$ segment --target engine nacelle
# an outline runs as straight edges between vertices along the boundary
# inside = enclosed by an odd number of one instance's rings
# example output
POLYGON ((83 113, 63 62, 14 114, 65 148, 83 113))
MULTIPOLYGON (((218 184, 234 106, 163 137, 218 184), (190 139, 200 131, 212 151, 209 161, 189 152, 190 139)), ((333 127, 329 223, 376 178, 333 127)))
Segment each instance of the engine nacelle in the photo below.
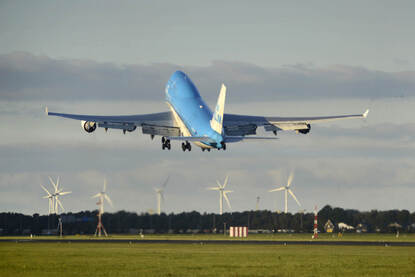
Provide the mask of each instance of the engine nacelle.
POLYGON ((84 130, 88 133, 91 133, 95 131, 97 127, 97 126, 96 122, 86 121, 81 121, 81 125, 84 130))
POLYGON ((307 124, 307 128, 303 129, 299 129, 296 131, 302 134, 305 134, 309 133, 311 128, 310 124, 307 124))

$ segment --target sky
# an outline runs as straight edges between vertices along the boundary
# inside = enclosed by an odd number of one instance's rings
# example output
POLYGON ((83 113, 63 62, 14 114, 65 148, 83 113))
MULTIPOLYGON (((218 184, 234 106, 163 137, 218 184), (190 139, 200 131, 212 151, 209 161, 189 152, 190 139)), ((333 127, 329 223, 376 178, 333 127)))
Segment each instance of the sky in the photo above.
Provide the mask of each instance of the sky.
POLYGON ((61 198, 65 209, 73 212, 96 209, 95 201, 90 198, 101 189, 105 177, 108 181, 108 192, 114 203, 107 211, 123 210, 141 212, 157 209, 155 189, 169 176, 163 210, 167 212, 193 211, 218 212, 219 194, 205 189, 228 176, 232 211, 254 210, 258 195, 261 209, 283 210, 283 193, 268 193, 270 189, 284 184, 290 172, 295 171, 293 190, 303 207, 298 207, 291 198, 288 204, 290 212, 326 205, 363 210, 405 209, 415 211, 413 198, 415 194, 414 125, 415 86, 413 16, 414 4, 410 1, 322 1, 310 2, 264 1, 261 5, 246 1, 121 1, 0 1, 0 211, 46 214, 48 207, 40 184, 52 188, 47 178, 60 176, 62 188, 73 193, 61 198), (116 130, 104 131, 100 129, 91 134, 84 133, 79 122, 45 116, 43 110, 46 105, 50 111, 90 114, 135 114, 167 111, 163 91, 166 82, 175 70, 183 70, 189 75, 210 107, 214 106, 222 81, 228 88, 225 112, 258 115, 287 116, 308 116, 363 113, 367 107, 371 110, 368 118, 312 125, 310 135, 282 132, 278 134, 279 140, 271 142, 250 142, 229 145, 227 151, 202 152, 195 147, 191 152, 182 153, 179 143, 172 143, 172 151, 162 151, 159 138, 152 140, 139 130, 125 135, 116 130))

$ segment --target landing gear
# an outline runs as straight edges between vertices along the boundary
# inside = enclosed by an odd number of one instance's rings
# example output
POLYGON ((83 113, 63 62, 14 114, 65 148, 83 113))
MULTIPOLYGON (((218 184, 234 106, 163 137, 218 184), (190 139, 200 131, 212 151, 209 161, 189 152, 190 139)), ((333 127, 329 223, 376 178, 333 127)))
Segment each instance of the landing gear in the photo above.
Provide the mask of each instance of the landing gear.
POLYGON ((202 147, 201 149, 203 153, 206 149, 209 153, 210 152, 210 148, 204 148, 202 147))
POLYGON ((185 143, 183 141, 182 145, 182 149, 184 153, 187 149, 190 153, 191 149, 191 145, 187 140, 185 143))
MULTIPOLYGON (((221 144, 223 150, 225 151, 226 149, 226 143, 222 141, 221 144)), ((217 148, 218 152, 221 148, 217 148)))
POLYGON ((162 143, 162 150, 166 149, 170 150, 171 149, 171 145, 170 140, 165 138, 166 137, 162 137, 161 141, 162 143))

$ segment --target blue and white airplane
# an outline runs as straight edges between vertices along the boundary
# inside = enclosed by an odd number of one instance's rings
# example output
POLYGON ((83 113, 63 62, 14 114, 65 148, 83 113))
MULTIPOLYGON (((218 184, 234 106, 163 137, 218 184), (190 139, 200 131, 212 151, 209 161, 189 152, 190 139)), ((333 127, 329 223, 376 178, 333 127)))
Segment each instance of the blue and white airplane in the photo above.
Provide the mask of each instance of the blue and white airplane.
POLYGON ((224 113, 226 93, 226 86, 222 84, 216 107, 213 113, 203 100, 196 87, 187 75, 180 71, 176 71, 168 81, 165 90, 166 100, 170 111, 158 113, 134 115, 110 116, 69 114, 50 112, 46 109, 47 115, 80 120, 82 127, 86 132, 91 133, 98 127, 105 128, 106 132, 109 128, 131 132, 141 126, 142 134, 149 134, 152 139, 156 136, 161 136, 162 149, 171 149, 171 140, 182 141, 182 151, 191 151, 191 142, 200 147, 203 151, 213 149, 226 150, 227 143, 234 143, 249 139, 253 140, 276 139, 275 137, 262 137, 254 136, 258 127, 264 127, 265 131, 272 131, 276 136, 278 131, 292 130, 304 134, 310 133, 311 123, 331 120, 353 118, 366 118, 369 110, 362 114, 315 117, 271 117, 228 114, 224 113))

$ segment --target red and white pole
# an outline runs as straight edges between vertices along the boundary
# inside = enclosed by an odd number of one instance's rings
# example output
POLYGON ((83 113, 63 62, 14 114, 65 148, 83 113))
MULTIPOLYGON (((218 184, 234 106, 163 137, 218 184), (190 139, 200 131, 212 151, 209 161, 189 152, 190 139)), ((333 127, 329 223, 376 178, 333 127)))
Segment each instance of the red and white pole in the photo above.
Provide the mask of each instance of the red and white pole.
POLYGON ((312 238, 315 239, 318 237, 318 226, 317 211, 317 206, 315 206, 314 213, 314 232, 312 238))

